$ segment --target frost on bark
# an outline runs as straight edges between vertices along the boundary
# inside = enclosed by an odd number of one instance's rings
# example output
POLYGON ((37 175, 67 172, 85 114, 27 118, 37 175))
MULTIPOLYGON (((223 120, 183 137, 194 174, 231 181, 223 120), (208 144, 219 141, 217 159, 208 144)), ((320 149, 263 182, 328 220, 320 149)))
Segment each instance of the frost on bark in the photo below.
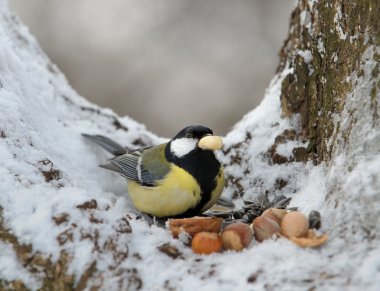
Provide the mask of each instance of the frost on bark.
POLYGON ((283 117, 299 116, 301 138, 308 140, 307 152, 309 160, 316 164, 322 163, 327 166, 325 207, 334 219, 331 232, 351 243, 358 243, 363 240, 370 250, 378 239, 379 227, 376 222, 379 210, 375 203, 380 199, 380 178, 378 165, 380 154, 380 26, 380 2, 376 0, 362 1, 307 1, 301 0, 292 13, 289 35, 281 51, 281 60, 278 72, 290 67, 292 72, 283 79, 281 89, 281 103, 283 117))
MULTIPOLYGON (((289 35, 281 51, 281 62, 278 70, 280 71, 287 67, 293 68, 293 72, 284 79, 282 84, 281 97, 283 115, 287 117, 300 113, 303 138, 310 140, 307 149, 309 156, 317 163, 324 161, 329 161, 337 143, 337 135, 341 130, 341 120, 334 123, 334 119, 338 118, 344 107, 349 93, 357 86, 352 75, 354 72, 359 77, 365 74, 362 66, 368 57, 372 58, 377 64, 370 70, 371 77, 365 85, 371 91, 370 96, 365 96, 358 102, 370 103, 370 111, 366 113, 372 116, 371 121, 372 126, 378 126, 378 103, 379 85, 378 81, 380 56, 378 50, 380 42, 380 2, 376 0, 350 1, 343 0, 331 1, 308 1, 304 0, 299 2, 292 14, 289 35), (372 53, 367 52, 372 49, 372 53)), ((355 123, 353 110, 350 117, 351 122, 355 123)), ((345 135, 347 139, 349 134, 349 127, 345 135)))
MULTIPOLYGON (((363 176, 369 176, 366 186, 359 183, 363 192, 347 191, 344 185, 350 184, 350 173, 359 167, 361 159, 376 160, 380 153, 380 123, 379 119, 380 103, 380 2, 376 0, 362 1, 331 1, 299 0, 291 15, 289 34, 280 52, 280 62, 277 72, 281 83, 279 94, 282 120, 290 120, 287 126, 276 123, 270 124, 270 131, 280 133, 275 135, 267 151, 259 153, 263 162, 260 166, 291 164, 297 167, 298 162, 312 161, 314 165, 327 165, 326 200, 325 207, 342 208, 358 207, 356 210, 366 207, 370 208, 368 222, 364 217, 353 219, 353 223, 364 223, 359 228, 373 236, 372 224, 377 210, 371 205, 363 206, 371 201, 363 193, 376 193, 374 200, 379 199, 379 190, 380 179, 377 170, 362 172, 363 176), (293 147, 291 156, 282 155, 277 149, 281 145, 299 140, 299 144, 293 147), (333 176, 333 171, 341 171, 339 177, 333 176), (358 205, 345 205, 355 201, 358 205), (327 206, 331 200, 333 205, 327 206)), ((231 143, 225 153, 227 159, 226 164, 239 165, 244 169, 244 175, 229 174, 228 180, 232 197, 244 196, 253 187, 269 193, 288 192, 295 191, 294 175, 283 173, 274 177, 270 182, 262 180, 260 170, 255 172, 254 160, 246 156, 246 152, 255 142, 256 126, 240 124, 236 126, 235 131, 240 131, 241 141, 231 143)), ((346 218, 341 212, 343 225, 353 213, 346 213, 346 218)), ((356 230, 344 232, 348 235, 356 230)))

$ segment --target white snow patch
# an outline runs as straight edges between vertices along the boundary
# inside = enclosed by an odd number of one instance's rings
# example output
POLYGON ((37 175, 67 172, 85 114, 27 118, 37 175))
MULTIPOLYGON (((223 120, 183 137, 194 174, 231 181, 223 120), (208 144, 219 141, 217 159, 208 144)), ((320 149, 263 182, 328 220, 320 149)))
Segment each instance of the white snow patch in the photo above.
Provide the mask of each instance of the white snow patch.
POLYGON ((320 36, 320 38, 318 38, 317 49, 318 47, 318 51, 322 56, 325 52, 324 43, 323 44, 323 40, 320 36))
MULTIPOLYGON (((266 289, 293 290, 342 290, 349 286, 357 290, 375 290, 380 285, 379 270, 380 255, 379 242, 380 185, 379 124, 372 122, 371 85, 371 72, 375 65, 374 56, 375 48, 368 49, 362 60, 364 75, 351 77, 352 84, 357 83, 347 97, 341 121, 332 116, 336 126, 340 121, 340 131, 333 134, 337 140, 328 142, 335 147, 330 165, 306 163, 271 164, 267 151, 274 143, 276 137, 288 129, 294 129, 300 134, 300 117, 296 115, 289 119, 281 118, 281 82, 292 70, 287 68, 273 79, 260 106, 246 115, 224 139, 226 154, 219 152, 218 156, 226 165, 226 174, 240 181, 242 191, 235 203, 240 206, 243 198, 248 199, 267 192, 270 197, 280 194, 292 197, 292 204, 306 214, 314 208, 322 213, 322 231, 328 231, 329 242, 320 249, 302 249, 285 239, 269 240, 241 252, 226 252, 204 256, 195 254, 179 240, 173 240, 168 230, 154 226, 150 227, 136 216, 129 198, 125 194, 125 180, 97 167, 110 156, 82 139, 81 133, 105 134, 132 149, 136 148, 136 140, 149 144, 157 144, 168 140, 157 137, 128 117, 120 118, 110 111, 89 103, 72 90, 61 73, 53 67, 24 27, 10 17, 4 1, 0 1, 0 81, 2 85, 0 89, 0 204, 2 208, 2 224, 20 239, 20 243, 31 244, 34 252, 41 251, 55 261, 63 250, 74 258, 69 270, 78 279, 95 259, 98 272, 102 272, 103 289, 118 290, 133 289, 134 285, 129 286, 128 278, 142 278, 144 290, 160 290, 172 288, 180 290, 262 290, 266 289), (156 248, 166 242, 174 246, 182 253, 174 260, 156 248), (115 231, 123 218, 130 222, 132 233, 115 231), (90 200, 96 200, 96 208, 82 209, 77 207, 90 200), (58 176, 48 181, 44 173, 57 169, 58 176), (57 224, 54 217, 67 213, 67 220, 57 224), (229 165, 237 154, 246 158, 240 162, 229 165), (288 183, 280 189, 276 186, 281 179, 288 183), (65 238, 64 234, 69 234, 65 243, 59 241, 57 237, 65 238), (118 261, 118 255, 127 253, 128 257, 118 261), (351 139, 348 148, 344 140, 347 136, 351 139), (111 251, 111 245, 116 247, 117 253, 111 251)), ((20 266, 11 245, 0 242, 0 278, 9 280, 22 279, 32 290, 40 287, 39 276, 20 266)), ((278 145, 277 151, 288 156, 294 146, 306 146, 297 141, 278 145)), ((236 189, 231 184, 222 195, 232 197, 236 189)), ((318 45, 320 52, 324 51, 322 40, 318 45)), ((378 105, 380 97, 375 95, 378 105)), ((308 18, 304 15, 304 25, 308 18)))
POLYGON ((31 275, 29 273, 18 261, 15 253, 11 245, 5 243, 0 240, 0 256, 1 260, 0 269, 0 278, 9 281, 18 280, 22 280, 27 287, 35 290, 39 288, 42 284, 38 280, 31 275))
POLYGON ((301 56, 304 59, 305 63, 309 64, 312 60, 313 58, 312 54, 310 50, 301 50, 296 53, 301 56))
POLYGON ((312 28, 311 17, 310 11, 305 9, 306 10, 302 10, 300 14, 300 25, 306 28, 307 29, 309 34, 313 33, 312 32, 312 28))
POLYGON ((336 29, 338 33, 339 38, 346 41, 347 35, 344 31, 341 25, 339 24, 342 22, 343 16, 342 18, 342 13, 341 6, 338 4, 336 7, 336 13, 334 17, 334 22, 336 25, 336 29))
POLYGON ((333 56, 333 61, 335 64, 338 60, 338 57, 336 53, 334 53, 333 56))
POLYGON ((311 63, 311 62, 313 59, 313 58, 312 54, 310 50, 300 50, 296 53, 299 55, 303 58, 306 64, 308 64, 308 71, 309 76, 313 74, 314 73, 314 69, 311 63))
POLYGON ((313 8, 314 4, 318 3, 320 1, 318 0, 308 0, 308 3, 311 8, 313 8))

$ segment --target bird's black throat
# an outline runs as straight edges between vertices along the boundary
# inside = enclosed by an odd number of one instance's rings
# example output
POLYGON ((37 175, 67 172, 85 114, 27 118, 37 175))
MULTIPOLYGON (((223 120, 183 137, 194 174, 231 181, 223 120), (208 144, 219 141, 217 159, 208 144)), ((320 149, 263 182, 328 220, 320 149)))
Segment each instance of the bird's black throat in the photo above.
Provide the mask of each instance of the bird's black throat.
POLYGON ((201 190, 201 200, 199 204, 183 213, 178 217, 186 217, 193 216, 199 214, 204 205, 210 201, 212 192, 216 187, 216 177, 220 170, 221 164, 216 158, 214 152, 209 150, 204 150, 197 148, 180 158, 172 154, 170 150, 170 144, 169 142, 165 149, 165 156, 168 161, 173 163, 179 167, 183 169, 193 176, 199 185, 201 190))

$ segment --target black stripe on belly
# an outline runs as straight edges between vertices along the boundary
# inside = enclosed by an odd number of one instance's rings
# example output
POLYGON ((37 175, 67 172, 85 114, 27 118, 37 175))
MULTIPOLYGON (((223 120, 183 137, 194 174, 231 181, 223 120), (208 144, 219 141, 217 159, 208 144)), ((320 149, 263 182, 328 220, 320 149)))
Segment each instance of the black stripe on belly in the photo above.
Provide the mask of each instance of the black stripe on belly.
POLYGON ((199 214, 204 205, 210 201, 212 192, 216 187, 216 178, 219 172, 221 166, 219 162, 215 157, 214 152, 207 150, 196 149, 189 153, 185 156, 181 158, 175 157, 170 151, 170 142, 166 147, 165 151, 165 155, 168 161, 169 161, 180 167, 186 171, 193 176, 199 185, 201 190, 201 199, 199 204, 195 207, 188 210, 184 213, 175 217, 186 217, 193 216, 199 214))

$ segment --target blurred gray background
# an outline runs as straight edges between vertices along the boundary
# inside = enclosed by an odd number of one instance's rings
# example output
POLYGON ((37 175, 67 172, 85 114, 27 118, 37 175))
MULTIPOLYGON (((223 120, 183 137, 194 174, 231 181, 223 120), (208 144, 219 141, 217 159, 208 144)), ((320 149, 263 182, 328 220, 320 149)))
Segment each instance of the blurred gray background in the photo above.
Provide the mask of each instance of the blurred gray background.
POLYGON ((278 64, 278 52, 287 33, 290 15, 294 0, 113 0, 106 1, 96 0, 10 0, 11 5, 38 40, 45 51, 65 74, 72 85, 81 95, 102 106, 109 107, 121 115, 127 115, 147 125, 148 129, 162 136, 170 137, 185 125, 202 124, 211 127, 218 134, 225 134, 246 113, 259 104, 278 64))

